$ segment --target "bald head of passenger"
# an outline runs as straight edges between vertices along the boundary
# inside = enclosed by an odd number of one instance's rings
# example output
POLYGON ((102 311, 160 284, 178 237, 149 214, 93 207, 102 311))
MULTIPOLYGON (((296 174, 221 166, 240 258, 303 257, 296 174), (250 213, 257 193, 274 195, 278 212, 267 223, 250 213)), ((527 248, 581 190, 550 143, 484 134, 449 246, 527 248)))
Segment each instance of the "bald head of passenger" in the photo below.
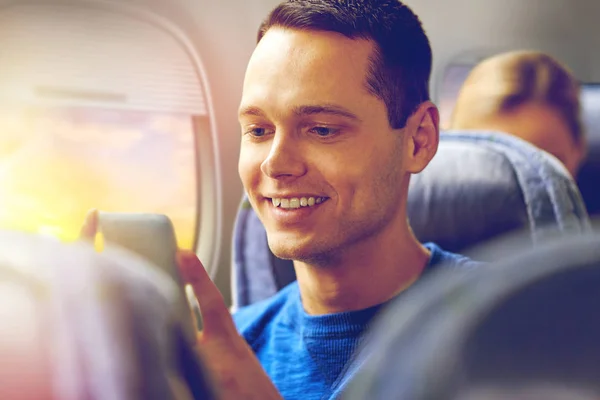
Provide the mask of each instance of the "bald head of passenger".
POLYGON ((491 130, 502 131, 521 138, 557 157, 566 167, 572 176, 576 176, 586 154, 586 142, 581 121, 580 86, 569 70, 554 58, 544 53, 531 51, 516 51, 496 55, 481 62, 470 73, 460 91, 448 128, 464 130, 491 130))

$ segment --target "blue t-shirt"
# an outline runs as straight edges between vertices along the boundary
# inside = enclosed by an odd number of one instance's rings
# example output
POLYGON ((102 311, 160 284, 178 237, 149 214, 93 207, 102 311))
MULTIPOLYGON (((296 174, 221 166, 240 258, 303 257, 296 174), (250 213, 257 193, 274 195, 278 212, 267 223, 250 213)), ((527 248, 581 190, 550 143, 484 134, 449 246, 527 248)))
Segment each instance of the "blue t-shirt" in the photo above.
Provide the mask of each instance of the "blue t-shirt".
MULTIPOLYGON (((246 339, 275 385, 285 400, 313 400, 334 399, 339 395, 344 369, 358 346, 362 335, 376 314, 385 303, 362 310, 317 316, 307 314, 302 305, 297 281, 284 288, 273 297, 240 309, 234 316, 234 320, 241 335, 246 339)), ((463 256, 444 251, 433 243, 428 243, 424 245, 431 253, 431 257, 423 273, 430 271, 439 265, 456 268, 467 269, 477 267, 477 263, 463 256)))

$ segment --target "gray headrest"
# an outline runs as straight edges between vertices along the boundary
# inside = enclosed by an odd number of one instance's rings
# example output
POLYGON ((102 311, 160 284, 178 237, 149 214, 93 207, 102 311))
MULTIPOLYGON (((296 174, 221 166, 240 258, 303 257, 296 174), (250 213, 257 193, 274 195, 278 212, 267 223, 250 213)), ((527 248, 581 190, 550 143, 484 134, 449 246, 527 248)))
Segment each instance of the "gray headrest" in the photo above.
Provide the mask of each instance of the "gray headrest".
POLYGON ((424 242, 432 241, 449 251, 459 252, 494 237, 519 229, 531 230, 531 240, 536 241, 548 233, 544 228, 548 226, 560 230, 586 231, 589 227, 588 217, 577 187, 562 164, 552 156, 513 136, 497 132, 449 131, 441 135, 438 153, 423 172, 413 177, 409 189, 408 212, 411 224, 418 238, 424 242))

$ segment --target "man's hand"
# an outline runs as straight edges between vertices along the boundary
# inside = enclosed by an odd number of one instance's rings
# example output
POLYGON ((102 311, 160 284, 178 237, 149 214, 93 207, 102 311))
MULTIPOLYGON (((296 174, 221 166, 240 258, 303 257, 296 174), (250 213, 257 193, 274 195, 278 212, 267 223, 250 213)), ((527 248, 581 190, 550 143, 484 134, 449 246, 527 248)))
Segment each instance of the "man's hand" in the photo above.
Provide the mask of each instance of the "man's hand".
POLYGON ((239 335, 221 294, 208 275, 204 267, 194 253, 190 251, 179 251, 178 256, 178 262, 183 279, 192 286, 200 307, 203 321, 203 331, 198 333, 198 348, 207 368, 211 372, 217 392, 223 400, 249 399, 254 400, 282 400, 281 396, 269 378, 245 340, 239 335))
MULTIPOLYGON (((192 286, 201 311, 203 326, 203 330, 197 334, 197 347, 206 369, 210 373, 212 381, 220 400, 282 400, 281 396, 269 378, 251 349, 243 338, 238 333, 230 313, 225 304, 223 297, 208 275, 203 265, 193 251, 179 250, 177 257, 180 272, 184 281, 192 286)), ((91 210, 86 216, 80 235, 81 239, 93 241, 98 229, 98 210, 91 210)))

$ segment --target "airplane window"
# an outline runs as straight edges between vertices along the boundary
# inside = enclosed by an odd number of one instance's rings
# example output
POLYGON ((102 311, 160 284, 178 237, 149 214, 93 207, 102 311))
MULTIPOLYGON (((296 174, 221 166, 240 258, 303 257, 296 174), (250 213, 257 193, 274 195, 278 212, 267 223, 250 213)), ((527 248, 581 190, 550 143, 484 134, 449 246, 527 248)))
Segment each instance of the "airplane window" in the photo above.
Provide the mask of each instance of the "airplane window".
POLYGON ((87 210, 93 208, 109 211, 164 213, 172 219, 180 247, 196 250, 211 275, 217 270, 221 234, 221 197, 217 134, 210 93, 204 69, 193 43, 179 28, 159 15, 117 2, 90 1, 78 5, 48 1, 36 3, 22 2, 0 6, 0 75, 0 227, 47 234, 68 242, 76 238, 87 210))
POLYGON ((44 233, 69 241, 77 239, 86 211, 93 207, 108 211, 127 211, 163 213, 172 218, 180 247, 192 248, 195 236, 197 193, 195 167, 194 129, 191 116, 184 115, 87 108, 13 108, 0 110, 0 217, 1 224, 5 228, 44 233))

